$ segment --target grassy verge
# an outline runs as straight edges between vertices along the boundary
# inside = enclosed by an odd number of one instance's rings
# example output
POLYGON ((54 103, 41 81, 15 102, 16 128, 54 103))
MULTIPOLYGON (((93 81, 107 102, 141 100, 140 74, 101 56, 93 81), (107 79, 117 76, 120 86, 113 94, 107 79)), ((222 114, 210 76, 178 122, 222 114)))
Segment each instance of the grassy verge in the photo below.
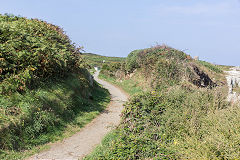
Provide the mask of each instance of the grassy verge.
MULTIPOLYGON (((211 90, 206 88, 192 88, 185 85, 166 88, 166 90, 155 91, 135 94, 126 105, 122 115, 122 122, 118 128, 107 135, 99 146, 89 155, 85 158, 86 160, 97 159, 235 159, 240 156, 239 141, 239 135, 240 133, 238 129, 240 125, 239 107, 230 105, 225 101, 225 97, 223 93, 223 88, 216 88, 211 90)), ((117 83, 115 79, 101 76, 101 78, 117 85, 126 87, 124 90, 129 93, 133 93, 135 85, 123 85, 124 81, 117 83)))
POLYGON ((196 62, 188 55, 182 52, 163 46, 157 46, 157 47, 144 50, 135 51, 130 53, 125 63, 121 65, 113 65, 103 66, 101 73, 110 77, 101 75, 102 78, 122 88, 132 96, 126 104, 121 116, 121 122, 117 129, 106 136, 106 137, 93 153, 86 157, 86 159, 152 159, 156 160, 169 159, 238 159, 240 156, 239 141, 240 111, 239 107, 232 105, 226 101, 226 93, 225 79, 222 68, 204 61, 196 62), (127 78, 121 81, 109 77, 127 78), (136 90, 139 86, 144 92, 136 90))
POLYGON ((35 90, 28 91, 24 94, 16 94, 10 97, 0 97, 1 114, 0 121, 1 126, 0 139, 1 144, 0 155, 0 159, 7 160, 14 159, 22 159, 32 155, 42 150, 47 148, 46 142, 54 142, 70 136, 77 132, 94 118, 101 113, 110 101, 110 97, 108 91, 96 85, 94 87, 92 93, 93 99, 85 98, 81 81, 77 77, 73 76, 66 79, 48 83, 35 90))
POLYGON ((115 139, 119 138, 118 137, 117 130, 113 130, 113 131, 107 134, 102 141, 101 144, 100 144, 95 148, 93 152, 88 155, 88 156, 83 159, 85 160, 90 160, 105 159, 101 156, 103 155, 109 152, 110 152, 110 148, 115 139))
POLYGON ((214 65, 210 63, 205 61, 200 61, 199 59, 198 63, 199 63, 207 68, 212 71, 213 71, 217 73, 223 73, 223 68, 217 65, 214 65))
POLYGON ((212 90, 202 89, 190 92, 179 87, 167 91, 144 93, 134 95, 127 104, 122 116, 122 122, 116 130, 110 133, 105 137, 100 145, 89 155, 85 159, 144 159, 230 159, 235 159, 240 156, 239 141, 239 135, 240 133, 238 129, 240 125, 239 107, 231 106, 224 102, 224 97, 221 96, 221 91, 217 90, 212 90))
MULTIPOLYGON (((118 130, 116 129, 106 135, 102 141, 94 150, 94 151, 85 157, 84 160, 89 160, 104 159, 103 155, 104 155, 111 152, 111 146, 114 141, 119 138, 118 130)), ((137 85, 139 84, 130 79, 128 80, 123 80, 122 82, 118 81, 113 77, 110 77, 100 73, 99 78, 111 83, 121 88, 127 93, 130 95, 133 95, 139 93, 143 91, 141 87, 137 85)))
POLYGON ((103 74, 100 74, 99 77, 100 78, 113 84, 118 86, 124 90, 124 91, 130 95, 134 95, 135 94, 143 91, 143 90, 139 85, 137 81, 134 81, 131 79, 121 81, 121 82, 116 80, 114 77, 110 77, 103 74))

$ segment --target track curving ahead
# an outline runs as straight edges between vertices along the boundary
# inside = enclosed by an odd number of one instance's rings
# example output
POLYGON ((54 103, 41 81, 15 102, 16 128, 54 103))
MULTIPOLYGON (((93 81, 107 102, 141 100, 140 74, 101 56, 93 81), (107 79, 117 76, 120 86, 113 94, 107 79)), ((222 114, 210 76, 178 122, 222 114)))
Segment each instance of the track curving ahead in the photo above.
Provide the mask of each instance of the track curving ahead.
POLYGON ((77 133, 71 137, 64 139, 63 141, 50 144, 50 150, 44 151, 29 158, 26 160, 76 160, 84 158, 88 154, 96 147, 96 145, 100 144, 102 139, 111 129, 119 124, 121 111, 123 110, 123 104, 127 101, 128 97, 125 93, 116 87, 105 81, 98 79, 99 71, 94 74, 94 79, 99 83, 105 88, 108 89, 111 95, 111 101, 107 108, 106 108, 104 112, 97 117, 90 123, 83 128, 77 133))

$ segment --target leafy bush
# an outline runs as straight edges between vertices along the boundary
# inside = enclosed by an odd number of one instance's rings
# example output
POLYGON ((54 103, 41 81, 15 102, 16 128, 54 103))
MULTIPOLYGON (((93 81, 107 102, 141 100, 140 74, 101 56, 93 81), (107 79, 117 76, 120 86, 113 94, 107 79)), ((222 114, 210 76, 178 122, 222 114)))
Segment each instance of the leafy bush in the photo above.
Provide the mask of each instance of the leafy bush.
POLYGON ((132 72, 136 69, 140 67, 137 61, 138 59, 138 55, 140 51, 141 50, 136 50, 132 52, 127 56, 126 63, 125 67, 126 71, 131 73, 132 72))
POLYGON ((62 133, 67 125, 71 124, 77 126, 82 126, 93 118, 104 109, 103 105, 99 104, 99 102, 109 101, 108 92, 97 86, 94 87, 94 92, 93 91, 94 100, 89 100, 89 98, 84 96, 86 90, 93 90, 93 89, 84 87, 80 76, 72 75, 64 79, 60 79, 57 81, 47 82, 41 85, 39 89, 28 91, 22 95, 16 92, 10 96, 0 96, 0 150, 13 150, 18 151, 31 148, 34 146, 44 144, 50 141, 54 138, 56 138, 56 133, 62 133), (75 119, 79 117, 81 117, 80 122, 75 119), (90 118, 86 116, 91 116, 90 118))
POLYGON ((68 127, 72 129, 82 127, 102 111, 109 101, 109 96, 108 92, 96 84, 89 73, 85 68, 85 63, 81 57, 80 48, 77 49, 60 27, 48 23, 37 19, 28 19, 21 17, 10 15, 0 15, 0 159, 11 159, 16 154, 21 157, 27 153, 22 151, 53 141, 58 140, 68 127))
POLYGON ((117 71, 120 70, 122 65, 120 64, 122 63, 108 63, 110 64, 105 64, 103 65, 101 70, 100 73, 111 77, 115 77, 117 71))
MULTIPOLYGON (((215 159, 236 158, 240 156, 240 151, 237 146, 237 141, 236 137, 238 133, 233 133, 236 127, 229 130, 232 134, 230 138, 228 132, 224 132, 224 128, 219 125, 220 118, 215 119, 220 111, 222 115, 224 111, 227 111, 228 104, 224 102, 224 98, 218 89, 214 90, 205 89, 195 90, 191 90, 178 86, 167 90, 155 91, 144 93, 134 96, 127 103, 122 114, 122 122, 116 131, 117 133, 116 138, 112 139, 110 145, 102 154, 97 153, 99 159, 173 159, 215 159), (227 144, 233 144, 231 149, 225 148, 230 145, 215 146, 216 143, 220 144, 222 140, 220 139, 214 140, 211 134, 219 135, 224 134, 222 137, 227 144), (222 132, 218 133, 214 128, 221 128, 222 132), (208 154, 202 154, 205 148, 208 154), (212 142, 206 143, 210 137, 212 142), (232 141, 232 135, 235 139, 233 143, 232 141), (202 148, 197 148, 200 143, 202 148), (214 117, 214 121, 208 116, 214 117), (216 149, 211 150, 212 147, 216 149)), ((240 119, 235 117, 229 113, 228 116, 233 118, 234 120, 224 121, 224 125, 230 124, 240 119)), ((239 109, 235 109, 239 112, 239 109)))
POLYGON ((212 79, 213 76, 216 81, 220 84, 222 83, 218 80, 225 78, 220 74, 223 72, 216 72, 213 74, 209 71, 210 63, 207 68, 206 65, 207 63, 204 65, 200 63, 196 63, 191 57, 183 52, 164 45, 162 46, 159 45, 154 47, 140 50, 136 50, 130 53, 126 59, 125 63, 122 62, 118 67, 110 67, 102 69, 101 74, 108 76, 114 77, 118 79, 127 79, 135 74, 140 72, 142 76, 150 87, 154 90, 156 87, 160 88, 164 86, 179 84, 184 81, 188 81, 199 87, 213 87, 217 85, 212 79), (210 76, 207 74, 210 73, 210 76))
POLYGON ((54 77, 64 77, 67 72, 77 72, 81 69, 82 61, 80 55, 79 48, 77 48, 72 44, 67 35, 64 34, 63 30, 59 27, 37 19, 26 19, 26 18, 9 15, 0 15, 0 85, 0 90, 1 94, 18 91, 24 91, 26 88, 38 86, 36 82, 48 79, 54 77))
MULTIPOLYGON (((129 89, 124 91, 132 90, 137 87, 147 88, 147 82, 151 83, 150 91, 137 94, 132 96, 130 100, 126 103, 125 108, 122 114, 122 119, 121 123, 114 133, 113 138, 103 142, 102 147, 100 146, 97 152, 87 158, 102 159, 235 159, 240 157, 238 129, 240 123, 238 123, 240 117, 235 115, 240 111, 240 109, 230 105, 225 99, 224 86, 218 86, 211 80, 212 76, 220 79, 224 76, 208 63, 201 64, 195 61, 188 55, 182 52, 166 46, 157 46, 151 48, 132 52, 127 59, 124 68, 120 68, 121 71, 127 73, 125 77, 118 81, 116 76, 111 78, 117 84, 124 87, 126 80, 130 84, 140 83, 138 86, 128 85, 129 89), (212 73, 210 70, 215 70, 209 77, 207 73, 212 73)), ((108 76, 102 70, 102 77, 108 76)))

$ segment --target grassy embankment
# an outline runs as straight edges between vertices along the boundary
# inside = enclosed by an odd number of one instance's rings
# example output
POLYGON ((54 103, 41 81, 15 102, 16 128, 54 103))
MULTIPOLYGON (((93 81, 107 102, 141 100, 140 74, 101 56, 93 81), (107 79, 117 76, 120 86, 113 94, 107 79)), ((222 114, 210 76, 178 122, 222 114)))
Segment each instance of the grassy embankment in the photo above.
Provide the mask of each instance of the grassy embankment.
POLYGON ((134 80, 145 92, 134 94, 126 104, 122 117, 121 123, 117 129, 105 137, 101 145, 98 146, 93 153, 89 155, 86 159, 238 159, 240 156, 239 144, 240 111, 239 107, 234 106, 225 101, 226 97, 226 83, 223 72, 222 67, 216 66, 206 62, 196 61, 184 53, 165 46, 156 46, 158 47, 148 49, 135 51, 129 54, 126 61, 117 69, 110 67, 100 73, 104 75, 105 80, 118 81, 117 83, 134 80))
POLYGON ((69 39, 59 27, 36 19, 29 19, 8 15, 0 15, 0 110, 0 159, 22 159, 35 153, 47 147, 43 144, 60 140, 77 132, 82 127, 89 122, 101 112, 110 101, 109 93, 95 83, 88 72, 85 68, 85 63, 82 58, 79 49, 74 46, 69 39))

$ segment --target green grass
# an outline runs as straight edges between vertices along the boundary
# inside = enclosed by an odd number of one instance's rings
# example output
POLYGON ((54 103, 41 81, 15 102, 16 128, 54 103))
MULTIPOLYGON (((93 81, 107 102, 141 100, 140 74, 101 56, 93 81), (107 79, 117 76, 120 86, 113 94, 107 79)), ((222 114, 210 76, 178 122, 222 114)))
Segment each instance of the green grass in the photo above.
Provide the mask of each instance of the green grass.
POLYGON ((116 130, 113 130, 104 137, 100 145, 99 145, 94 149, 95 150, 83 159, 86 160, 94 160, 101 159, 101 157, 102 155, 107 153, 110 152, 110 148, 112 144, 113 141, 114 143, 114 140, 118 138, 118 134, 117 134, 116 130))
POLYGON ((240 140, 239 136, 240 118, 239 114, 240 110, 238 106, 229 104, 226 100, 225 86, 219 85, 220 86, 201 87, 191 81, 191 77, 200 79, 203 73, 214 81, 219 80, 218 84, 223 84, 224 80, 223 67, 215 65, 202 61, 196 62, 189 56, 171 49, 165 48, 158 50, 154 49, 143 50, 139 52, 137 57, 129 57, 134 60, 129 62, 129 68, 127 71, 124 64, 117 68, 111 67, 102 70, 100 77, 105 80, 117 85, 131 95, 130 100, 125 104, 125 108, 121 115, 121 122, 117 129, 107 135, 102 142, 86 159, 152 159, 156 160, 169 159, 239 159, 240 155, 239 144, 240 140), (149 84, 150 80, 151 90, 143 91, 149 84), (177 73, 180 65, 181 71, 177 73), (120 82, 117 78, 122 77, 120 82), (141 74, 143 78, 137 77, 141 74), (131 78, 129 78, 132 72, 131 78), (153 84, 157 82, 157 85, 153 84))
POLYGON ((0 141, 1 142, 0 159, 6 160, 13 159, 22 159, 38 152, 47 147, 45 144, 49 142, 54 142, 70 136, 77 132, 94 118, 101 113, 110 101, 110 97, 107 90, 97 86, 96 84, 92 91, 93 100, 84 97, 84 95, 81 80, 74 76, 66 79, 47 83, 38 89, 29 91, 23 95, 15 93, 15 95, 8 97, 0 97, 1 114, 0 121, 1 126, 0 141), (5 114, 3 113, 11 113, 14 115, 5 114), (13 108, 16 110, 9 110, 13 108))
MULTIPOLYGON (((104 154, 106 154, 111 151, 110 149, 113 142, 118 138, 119 138, 118 131, 118 130, 113 130, 105 136, 100 145, 97 146, 92 153, 91 153, 84 158, 84 160, 90 160, 103 159, 105 158, 101 156, 104 154)), ((99 78, 111 83, 118 86, 124 90, 124 91, 130 95, 133 95, 143 91, 142 89, 137 83, 130 79, 129 80, 125 80, 121 82, 117 81, 114 77, 110 77, 100 73, 99 78)))
MULTIPOLYGON (((80 52, 82 48, 77 48, 61 28, 41 20, 35 19, 29 19, 22 17, 7 14, 3 15, 0 14, 0 29, 0 89, 0 159, 22 159, 39 151, 46 148, 47 142, 54 142, 70 136, 78 131, 104 110, 106 106, 110 101, 110 97, 108 91, 100 87, 94 82, 92 85, 92 80, 86 68, 89 67, 80 52)), ((118 59, 110 58, 110 62, 118 59)), ((95 71, 91 69, 91 74, 95 71)))
POLYGON ((222 65, 216 65, 224 71, 228 71, 235 66, 222 65))
POLYGON ((201 60, 197 61, 202 65, 209 69, 209 70, 213 71, 217 73, 223 73, 223 71, 222 67, 218 66, 219 65, 214 65, 210 63, 205 61, 199 61, 201 60))
POLYGON ((109 82, 118 86, 124 90, 124 91, 130 95, 134 95, 135 94, 143 91, 143 89, 139 86, 137 81, 134 81, 131 79, 121 81, 117 81, 114 77, 110 77, 103 74, 100 74, 99 77, 100 78, 109 82))
POLYGON ((101 67, 103 64, 116 63, 122 62, 126 59, 122 57, 113 57, 103 56, 95 54, 89 53, 83 53, 82 56, 86 62, 86 63, 92 67, 96 66, 101 67), (105 61, 104 63, 102 62, 105 61))
POLYGON ((219 89, 213 90, 203 89, 190 91, 180 87, 175 87, 170 90, 143 93, 134 95, 126 105, 122 115, 122 122, 116 130, 106 136, 102 142, 86 159, 161 159, 234 159, 239 158, 240 154, 239 143, 239 134, 240 118, 239 114, 240 110, 238 106, 229 106, 224 100, 219 89))

